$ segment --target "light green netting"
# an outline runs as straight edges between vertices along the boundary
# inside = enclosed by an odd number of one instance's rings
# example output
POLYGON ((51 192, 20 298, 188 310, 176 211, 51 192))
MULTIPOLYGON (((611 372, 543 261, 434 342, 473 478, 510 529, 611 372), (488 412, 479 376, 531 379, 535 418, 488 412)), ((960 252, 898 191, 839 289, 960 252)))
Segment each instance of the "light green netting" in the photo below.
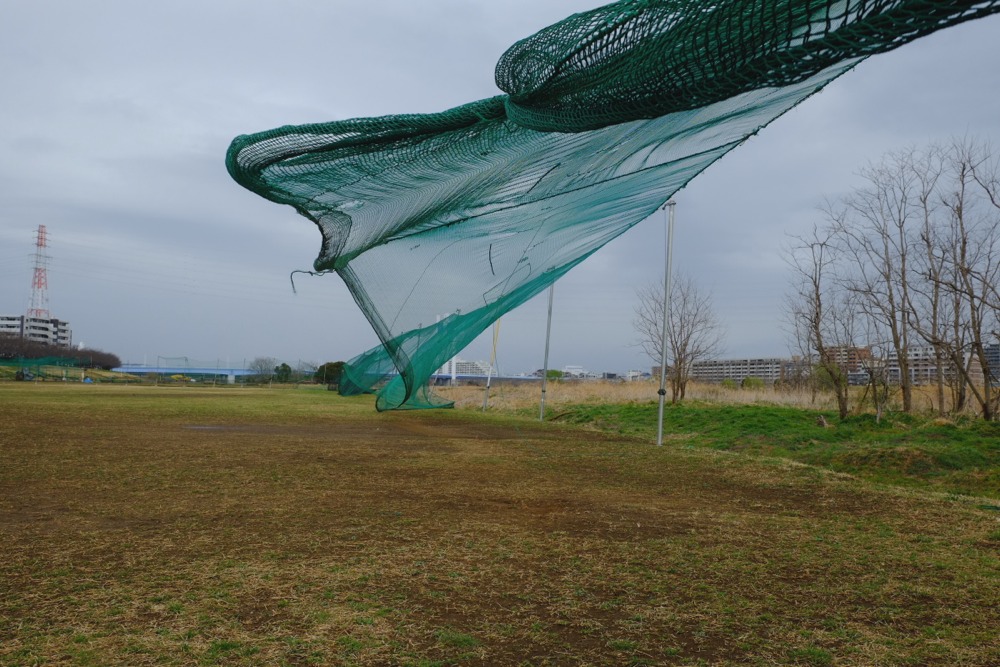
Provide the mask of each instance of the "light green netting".
POLYGON ((697 174, 768 123, 871 54, 891 49, 937 29, 1000 11, 1000 0, 985 2, 763 0, 728 2, 632 0, 575 15, 514 45, 497 64, 497 83, 506 94, 438 114, 394 116, 282 128, 234 139, 226 163, 236 181, 272 201, 290 205, 317 224, 324 240, 314 268, 339 273, 384 344, 349 361, 340 384, 343 394, 378 390, 378 410, 443 406, 426 388, 428 378, 501 315, 531 298, 609 241, 648 216, 697 174))

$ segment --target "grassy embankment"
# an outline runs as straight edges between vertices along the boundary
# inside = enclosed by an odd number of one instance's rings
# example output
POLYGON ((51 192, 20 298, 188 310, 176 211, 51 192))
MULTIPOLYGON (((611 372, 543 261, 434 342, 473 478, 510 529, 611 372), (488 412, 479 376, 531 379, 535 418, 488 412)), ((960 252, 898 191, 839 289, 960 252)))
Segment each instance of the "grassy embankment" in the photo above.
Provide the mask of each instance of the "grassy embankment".
MULTIPOLYGON (((924 488, 949 493, 1000 498, 1000 423, 987 423, 969 416, 955 420, 938 418, 928 414, 891 413, 877 424, 873 414, 856 414, 841 422, 827 397, 819 397, 819 409, 810 405, 810 395, 769 391, 726 391, 716 387, 695 387, 695 398, 676 405, 667 404, 664 419, 665 442, 670 446, 695 447, 786 459, 854 475, 878 482, 924 488)), ((551 385, 548 419, 656 442, 657 403, 649 398, 656 387, 636 387, 596 383, 590 386, 551 385)), ((538 387, 505 388, 506 395, 497 397, 500 410, 526 416, 537 415, 538 387)), ((482 389, 458 388, 443 390, 465 408, 476 409, 482 405, 482 389)))
POLYGON ((742 665, 999 665, 1000 521, 980 500, 893 487, 780 460, 692 446, 701 432, 771 431, 781 441, 783 428, 813 433, 816 425, 790 417, 751 428, 738 411, 708 414, 709 406, 673 411, 673 447, 649 446, 646 406, 579 408, 559 421, 604 422, 602 431, 527 417, 451 411, 375 415, 370 398, 346 399, 327 391, 9 383, 0 385, 0 662, 15 665, 742 665))

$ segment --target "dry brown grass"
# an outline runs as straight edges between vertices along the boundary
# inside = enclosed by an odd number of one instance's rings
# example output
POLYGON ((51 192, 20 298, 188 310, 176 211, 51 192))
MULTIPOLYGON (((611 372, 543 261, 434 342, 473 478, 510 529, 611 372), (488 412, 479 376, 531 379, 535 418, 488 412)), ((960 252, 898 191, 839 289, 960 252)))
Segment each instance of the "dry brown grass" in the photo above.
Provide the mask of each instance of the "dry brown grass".
MULTIPOLYGON (((761 404, 820 410, 836 410, 836 400, 832 393, 822 391, 815 393, 805 389, 776 389, 769 387, 755 389, 729 388, 716 384, 692 382, 688 387, 686 400, 703 401, 718 404, 761 404)), ((553 410, 569 405, 657 401, 658 382, 652 381, 623 382, 619 381, 589 380, 585 381, 557 381, 548 383, 546 402, 553 410)), ((538 409, 540 394, 540 382, 513 385, 497 384, 491 387, 489 405, 493 410, 507 411, 538 409)), ((484 388, 471 386, 435 388, 435 392, 456 401, 456 408, 482 408, 484 388)), ((938 410, 935 387, 920 386, 913 389, 914 411, 931 414, 938 410)), ((863 387, 854 387, 851 391, 851 408, 854 413, 872 412, 863 387)), ((890 398, 890 409, 901 410, 901 399, 898 392, 890 398)), ((974 401, 964 410, 967 416, 976 416, 974 401)), ((949 393, 946 399, 946 409, 952 409, 949 393)))
POLYGON ((996 513, 953 499, 882 489, 808 467, 677 447, 662 448, 554 424, 460 411, 374 414, 370 398, 345 399, 325 391, 0 385, 0 665, 693 665, 697 664, 998 665, 999 534, 996 513))
MULTIPOLYGON (((548 382, 546 392, 546 406, 554 411, 569 405, 657 401, 658 382, 649 381, 621 382, 617 381, 590 380, 586 381, 564 381, 548 382)), ((804 390, 777 391, 771 388, 751 389, 730 389, 719 385, 691 383, 685 398, 727 404, 768 404, 828 410, 836 405, 832 395, 821 393, 815 396, 804 390)), ((540 383, 502 384, 491 386, 489 405, 492 410, 507 411, 538 409, 540 397, 540 383)), ((436 393, 455 401, 457 408, 482 409, 484 388, 471 386, 434 388, 436 393)))

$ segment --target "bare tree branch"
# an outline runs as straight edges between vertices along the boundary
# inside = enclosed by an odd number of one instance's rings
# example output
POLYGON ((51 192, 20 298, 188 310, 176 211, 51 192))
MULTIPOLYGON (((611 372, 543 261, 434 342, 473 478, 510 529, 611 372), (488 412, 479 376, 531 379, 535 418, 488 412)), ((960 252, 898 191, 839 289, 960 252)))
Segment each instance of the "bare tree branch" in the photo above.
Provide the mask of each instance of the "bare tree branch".
MULTIPOLYGON (((713 309, 710 295, 701 293, 693 281, 688 277, 677 275, 672 282, 668 327, 668 364, 667 371, 674 403, 684 398, 688 382, 695 362, 713 357, 720 352, 723 332, 713 309)), ((638 344, 656 364, 660 363, 662 347, 663 303, 663 284, 653 283, 637 291, 639 303, 635 311, 634 327, 638 335, 638 344)))

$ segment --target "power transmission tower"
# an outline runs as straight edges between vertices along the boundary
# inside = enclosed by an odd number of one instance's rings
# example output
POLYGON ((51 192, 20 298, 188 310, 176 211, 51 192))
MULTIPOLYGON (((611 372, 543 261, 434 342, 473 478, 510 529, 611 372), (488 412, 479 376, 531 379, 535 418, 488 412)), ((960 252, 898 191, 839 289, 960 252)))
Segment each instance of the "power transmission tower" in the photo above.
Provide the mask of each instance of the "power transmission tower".
POLYGON ((48 307, 47 272, 47 263, 49 258, 45 251, 47 244, 47 233, 45 225, 39 225, 37 231, 34 270, 32 285, 31 305, 27 313, 27 318, 51 319, 48 307))

